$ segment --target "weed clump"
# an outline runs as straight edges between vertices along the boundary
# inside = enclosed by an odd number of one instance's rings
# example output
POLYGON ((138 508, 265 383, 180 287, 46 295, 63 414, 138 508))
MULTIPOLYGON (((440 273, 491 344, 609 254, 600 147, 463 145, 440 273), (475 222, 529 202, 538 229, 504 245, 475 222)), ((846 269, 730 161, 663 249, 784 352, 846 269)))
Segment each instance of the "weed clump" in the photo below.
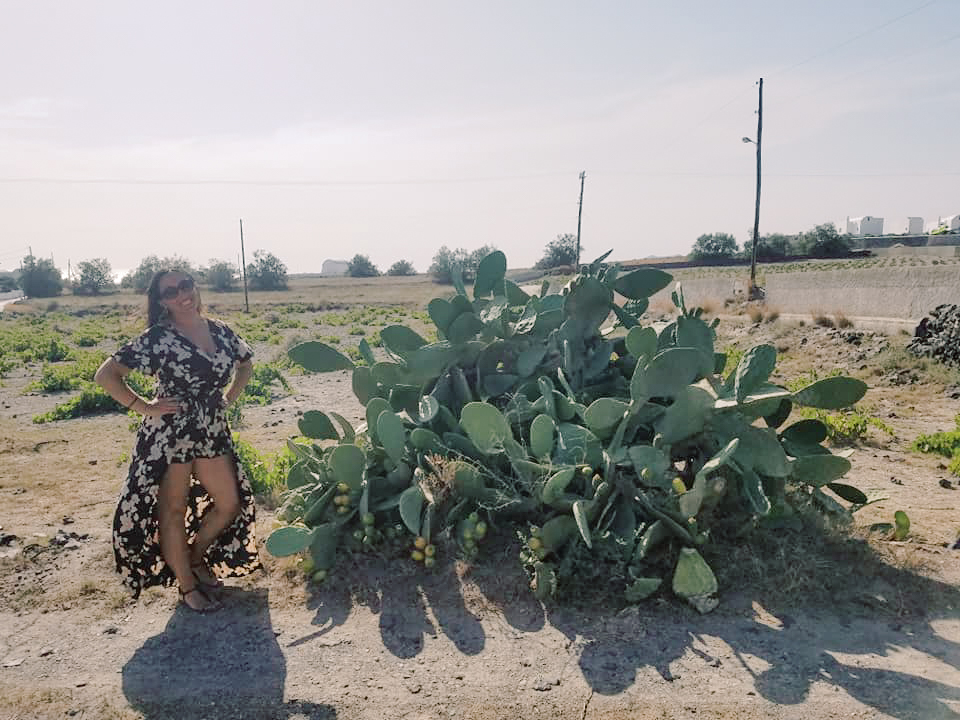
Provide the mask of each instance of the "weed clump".
POLYGON ((949 469, 953 475, 960 476, 960 413, 955 417, 956 429, 952 431, 942 432, 927 435, 923 434, 917 437, 911 447, 915 452, 937 454, 950 460, 949 469))

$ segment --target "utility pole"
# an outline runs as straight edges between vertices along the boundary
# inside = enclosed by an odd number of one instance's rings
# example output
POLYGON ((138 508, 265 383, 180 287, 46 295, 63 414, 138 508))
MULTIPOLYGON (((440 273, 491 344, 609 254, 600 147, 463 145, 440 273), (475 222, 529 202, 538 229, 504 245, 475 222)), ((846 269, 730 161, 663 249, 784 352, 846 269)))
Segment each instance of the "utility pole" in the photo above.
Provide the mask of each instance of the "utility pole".
POLYGON ((241 217, 240 222, 241 259, 241 273, 243 282, 245 303, 245 312, 249 314, 249 307, 245 263, 244 242, 243 238, 242 219, 241 217))
POLYGON ((756 266, 759 238, 759 222, 761 187, 761 147, 763 78, 759 79, 758 126, 756 140, 756 189, 755 216, 753 234, 753 241, 749 290, 748 296, 752 298, 759 296, 756 285, 756 266))
POLYGON ((585 175, 585 171, 582 171, 579 177, 581 181, 578 215, 577 235, 576 256, 576 265, 575 269, 578 274, 580 267, 580 242, 581 224, 582 212, 583 194, 585 175))

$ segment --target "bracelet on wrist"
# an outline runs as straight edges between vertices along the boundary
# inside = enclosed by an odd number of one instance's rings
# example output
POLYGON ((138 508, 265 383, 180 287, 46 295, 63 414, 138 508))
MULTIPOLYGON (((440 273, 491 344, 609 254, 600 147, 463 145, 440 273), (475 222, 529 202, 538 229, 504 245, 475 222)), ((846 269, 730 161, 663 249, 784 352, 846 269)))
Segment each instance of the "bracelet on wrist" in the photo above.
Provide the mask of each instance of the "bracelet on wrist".
POLYGON ((133 407, 140 398, 135 393, 134 397, 130 403, 125 407, 129 410, 133 409, 133 407))

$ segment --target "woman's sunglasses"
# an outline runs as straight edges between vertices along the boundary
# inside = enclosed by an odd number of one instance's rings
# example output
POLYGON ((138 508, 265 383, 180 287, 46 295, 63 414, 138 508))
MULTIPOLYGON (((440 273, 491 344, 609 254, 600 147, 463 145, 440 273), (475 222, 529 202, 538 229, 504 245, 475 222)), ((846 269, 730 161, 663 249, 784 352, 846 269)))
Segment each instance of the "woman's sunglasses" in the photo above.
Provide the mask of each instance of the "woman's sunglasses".
POLYGON ((159 292, 159 298, 166 300, 171 300, 177 297, 181 291, 192 291, 195 286, 195 281, 191 278, 188 277, 181 280, 179 284, 168 286, 159 292))

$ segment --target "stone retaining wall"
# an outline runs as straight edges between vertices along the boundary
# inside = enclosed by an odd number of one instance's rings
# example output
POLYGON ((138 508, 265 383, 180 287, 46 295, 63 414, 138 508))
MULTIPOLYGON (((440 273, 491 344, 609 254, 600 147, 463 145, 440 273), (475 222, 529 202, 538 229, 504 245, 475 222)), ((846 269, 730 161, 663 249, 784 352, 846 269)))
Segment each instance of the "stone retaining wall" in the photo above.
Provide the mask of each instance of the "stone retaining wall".
MULTIPOLYGON (((765 275, 767 303, 785 313, 842 312, 848 316, 903 318, 918 321, 939 305, 946 303, 960 303, 960 270, 956 265, 907 268, 863 268, 840 270, 769 274, 765 275)), ((688 307, 707 302, 717 307, 743 287, 748 275, 745 271, 743 278, 736 280, 727 277, 687 279, 682 282, 688 307)), ((669 302, 672 286, 652 297, 651 304, 669 302)))

